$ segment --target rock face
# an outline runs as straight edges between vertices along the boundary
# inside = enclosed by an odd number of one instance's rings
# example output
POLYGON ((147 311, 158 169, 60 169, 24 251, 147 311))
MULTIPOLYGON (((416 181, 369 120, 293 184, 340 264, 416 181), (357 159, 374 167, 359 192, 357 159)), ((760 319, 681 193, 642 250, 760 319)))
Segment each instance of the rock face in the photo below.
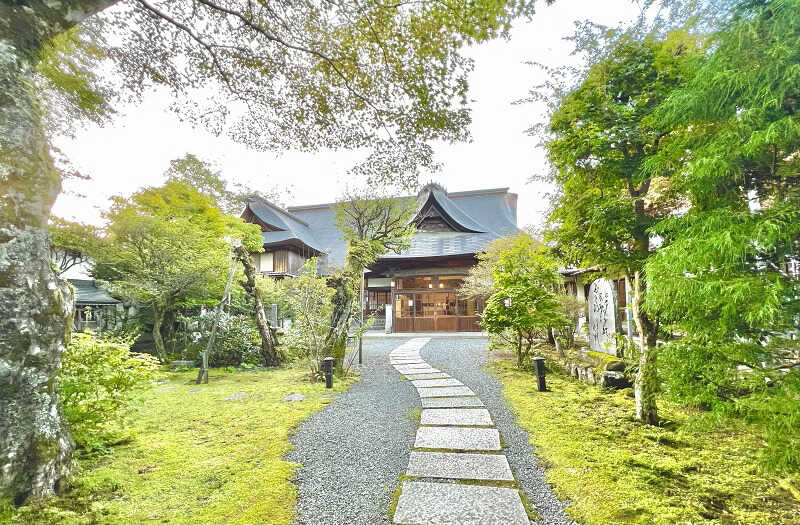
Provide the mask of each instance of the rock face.
POLYGON ((604 371, 600 379, 600 385, 608 388, 621 389, 626 388, 631 386, 631 384, 621 372, 615 371, 604 371))
POLYGON ((68 472, 73 444, 60 412, 56 377, 72 312, 73 301, 71 287, 57 278, 49 264, 49 240, 44 230, 12 228, 0 228, 0 496, 21 504, 28 496, 38 497, 53 494, 60 481, 68 472))

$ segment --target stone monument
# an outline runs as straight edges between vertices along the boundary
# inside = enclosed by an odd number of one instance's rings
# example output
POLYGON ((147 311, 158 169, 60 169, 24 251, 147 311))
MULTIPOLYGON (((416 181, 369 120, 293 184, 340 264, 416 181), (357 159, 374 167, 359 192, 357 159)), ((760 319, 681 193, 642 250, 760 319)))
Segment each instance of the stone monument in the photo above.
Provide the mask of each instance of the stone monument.
POLYGON ((616 355, 616 342, 615 335, 617 331, 617 314, 616 295, 612 282, 604 278, 593 281, 590 287, 588 301, 588 331, 589 343, 592 350, 616 355))

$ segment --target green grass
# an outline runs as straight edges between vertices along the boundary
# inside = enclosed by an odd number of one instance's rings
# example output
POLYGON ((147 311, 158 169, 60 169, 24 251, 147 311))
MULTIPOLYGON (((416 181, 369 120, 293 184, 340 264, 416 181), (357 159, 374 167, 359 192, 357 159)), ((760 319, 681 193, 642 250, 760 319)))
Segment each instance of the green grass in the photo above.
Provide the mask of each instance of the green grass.
POLYGON ((197 385, 190 381, 197 375, 195 371, 168 374, 169 384, 155 386, 143 394, 141 406, 127 424, 131 439, 104 456, 78 459, 75 476, 67 492, 61 496, 14 510, 0 510, 0 522, 33 523, 291 523, 296 503, 296 487, 291 483, 297 464, 281 460, 290 449, 289 437, 291 429, 313 412, 322 408, 353 381, 336 379, 333 390, 326 390, 323 383, 309 383, 306 369, 293 368, 266 371, 229 373, 222 370, 211 370, 209 385, 197 385), (302 393, 306 400, 299 402, 281 402, 290 393, 302 393), (238 392, 247 392, 247 399, 226 401, 225 397, 238 392), (163 392, 158 390, 176 385, 178 390, 163 392))
POLYGON ((517 371, 508 355, 490 362, 489 367, 503 383, 505 397, 516 414, 517 422, 530 433, 530 439, 557 495, 569 501, 568 515, 581 523, 800 523, 800 501, 796 497, 800 476, 783 479, 760 471, 756 457, 763 442, 751 428, 731 422, 713 431, 701 431, 689 424, 694 414, 682 407, 660 400, 660 410, 664 423, 661 427, 641 425, 633 419, 633 401, 628 392, 610 392, 581 383, 565 375, 550 373, 547 378, 549 392, 537 392, 535 378, 528 372, 517 371))

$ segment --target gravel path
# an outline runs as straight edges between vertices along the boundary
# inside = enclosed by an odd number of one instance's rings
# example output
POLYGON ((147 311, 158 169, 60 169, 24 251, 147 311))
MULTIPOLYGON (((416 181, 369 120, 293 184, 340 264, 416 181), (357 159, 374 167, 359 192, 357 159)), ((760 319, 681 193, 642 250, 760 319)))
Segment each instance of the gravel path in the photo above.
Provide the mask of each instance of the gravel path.
POLYGON ((295 448, 286 458, 304 465, 295 472, 299 491, 296 523, 321 525, 370 524, 390 524, 387 514, 399 477, 405 473, 418 422, 409 419, 409 411, 420 406, 418 395, 409 381, 404 381, 390 365, 387 354, 404 340, 388 338, 384 339, 365 339, 363 347, 364 364, 360 380, 323 410, 313 415, 301 425, 291 440, 295 448))
MULTIPOLYGON (((322 411, 315 414, 302 424, 291 440, 295 448, 286 458, 304 465, 296 473, 299 496, 296 523, 306 525, 389 524, 387 513, 400 476, 405 473, 417 426, 409 417, 410 410, 421 407, 419 398, 409 381, 400 380, 400 376, 389 364, 388 352, 408 340, 399 337, 364 340, 364 366, 361 373, 361 380, 322 411)), ((472 389, 486 404, 504 441, 504 452, 524 492, 542 518, 541 524, 571 524, 563 511, 564 504, 557 499, 546 484, 543 470, 536 463, 526 432, 518 426, 503 399, 499 382, 482 368, 488 356, 485 339, 433 338, 421 351, 422 357, 434 367, 450 374, 472 389)))

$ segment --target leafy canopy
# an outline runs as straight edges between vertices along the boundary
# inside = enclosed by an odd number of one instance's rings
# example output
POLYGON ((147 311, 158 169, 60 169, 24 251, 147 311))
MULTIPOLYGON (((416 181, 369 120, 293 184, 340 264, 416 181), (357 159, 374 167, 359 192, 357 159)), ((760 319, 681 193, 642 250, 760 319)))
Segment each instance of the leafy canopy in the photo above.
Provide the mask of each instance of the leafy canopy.
POLYGON ((665 350, 668 390, 680 399, 712 408, 712 415, 735 414, 763 424, 768 438, 764 464, 780 471, 796 470, 800 464, 800 411, 800 346, 790 335, 796 331, 800 307, 800 280, 789 271, 800 255, 800 82, 800 1, 780 0, 771 2, 738 2, 733 19, 710 39, 711 52, 703 59, 693 79, 665 101, 654 117, 677 130, 673 142, 652 162, 654 169, 671 164, 680 167, 673 179, 676 188, 687 196, 690 204, 685 214, 664 220, 651 230, 664 238, 664 247, 646 265, 651 290, 645 304, 651 311, 658 310, 665 321, 689 335, 665 350))
POLYGON ((547 238, 555 243, 566 261, 579 266, 601 265, 612 271, 631 272, 641 267, 651 250, 648 229, 681 204, 668 179, 669 171, 652 172, 646 169, 648 159, 659 151, 671 130, 652 117, 659 104, 686 79, 701 50, 696 38, 684 32, 674 30, 664 42, 650 38, 638 40, 623 36, 605 58, 593 65, 581 85, 564 97, 551 117, 549 134, 546 138, 548 157, 553 167, 553 178, 559 190, 549 220, 551 227, 547 238))
POLYGON ((115 197, 111 209, 107 214, 106 243, 98 252, 99 275, 111 282, 116 291, 145 305, 170 308, 180 302, 193 301, 211 301, 221 295, 226 269, 229 265, 229 245, 224 237, 239 238, 250 251, 257 252, 262 251, 262 239, 257 226, 244 223, 241 219, 223 214, 210 199, 183 182, 170 182, 161 187, 144 189, 129 198, 115 197))
POLYGON ((509 246, 500 252, 493 269, 495 291, 488 299, 483 313, 482 324, 489 333, 501 335, 509 329, 516 340, 516 347, 518 366, 522 366, 535 340, 543 338, 550 328, 563 326, 567 322, 559 312, 559 306, 554 291, 561 281, 556 260, 547 254, 547 249, 530 236, 523 233, 513 239, 509 246))

